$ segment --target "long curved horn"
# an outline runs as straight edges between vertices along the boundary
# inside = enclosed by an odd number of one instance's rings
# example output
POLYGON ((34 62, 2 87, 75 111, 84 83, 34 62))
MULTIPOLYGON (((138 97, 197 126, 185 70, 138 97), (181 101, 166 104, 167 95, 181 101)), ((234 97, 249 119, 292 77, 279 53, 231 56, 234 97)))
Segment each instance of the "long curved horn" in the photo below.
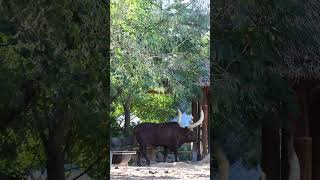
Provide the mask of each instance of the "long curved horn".
POLYGON ((193 121, 193 116, 191 114, 191 118, 189 122, 192 123, 193 121))
POLYGON ((200 119, 198 121, 194 123, 189 125, 188 128, 188 129, 192 129, 202 124, 202 123, 204 119, 204 113, 202 109, 201 108, 201 112, 200 119))
POLYGON ((182 127, 181 121, 182 115, 181 111, 179 109, 177 110, 178 112, 178 118, 177 123, 180 124, 178 125, 182 127))

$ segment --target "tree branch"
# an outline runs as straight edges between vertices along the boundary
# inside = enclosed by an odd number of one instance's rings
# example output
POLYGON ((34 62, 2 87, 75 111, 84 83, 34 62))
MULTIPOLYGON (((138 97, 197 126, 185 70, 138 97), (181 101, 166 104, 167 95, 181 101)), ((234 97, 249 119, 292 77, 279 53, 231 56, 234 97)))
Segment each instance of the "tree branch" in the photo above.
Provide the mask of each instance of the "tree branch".
POLYGON ((118 98, 122 93, 122 92, 121 88, 118 88, 117 91, 116 95, 110 97, 110 104, 118 98))
POLYGON ((99 160, 101 160, 103 156, 101 155, 89 166, 88 166, 86 170, 81 173, 77 176, 72 179, 73 180, 75 180, 79 178, 89 171, 99 162, 101 161, 99 160))

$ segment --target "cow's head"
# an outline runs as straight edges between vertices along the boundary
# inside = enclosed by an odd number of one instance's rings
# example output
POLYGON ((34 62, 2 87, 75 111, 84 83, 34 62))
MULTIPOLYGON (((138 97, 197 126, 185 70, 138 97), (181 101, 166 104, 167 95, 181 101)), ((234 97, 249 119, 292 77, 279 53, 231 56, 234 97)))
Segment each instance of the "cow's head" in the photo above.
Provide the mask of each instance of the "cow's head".
POLYGON ((183 140, 185 143, 189 143, 195 141, 195 137, 193 131, 189 129, 187 128, 189 127, 184 127, 186 128, 183 128, 182 132, 182 136, 183 140))
POLYGON ((181 112, 178 108, 178 121, 177 121, 180 126, 181 127, 183 128, 182 133, 183 138, 185 141, 187 143, 195 141, 194 133, 193 133, 192 129, 202 124, 202 123, 204 119, 204 113, 202 109, 201 108, 201 112, 200 119, 196 122, 191 124, 187 127, 182 127, 181 120, 181 112))

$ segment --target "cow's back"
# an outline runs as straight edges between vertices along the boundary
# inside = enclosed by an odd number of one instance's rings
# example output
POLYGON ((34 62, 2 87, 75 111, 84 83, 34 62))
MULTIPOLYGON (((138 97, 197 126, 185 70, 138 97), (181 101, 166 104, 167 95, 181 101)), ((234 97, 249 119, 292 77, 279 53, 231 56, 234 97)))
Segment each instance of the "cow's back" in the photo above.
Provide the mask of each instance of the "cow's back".
POLYGON ((169 146, 174 143, 175 143, 177 134, 181 128, 180 127, 176 122, 169 122, 167 123, 144 123, 140 124, 136 127, 135 132, 136 139, 139 143, 143 143, 144 145, 161 146, 169 146))

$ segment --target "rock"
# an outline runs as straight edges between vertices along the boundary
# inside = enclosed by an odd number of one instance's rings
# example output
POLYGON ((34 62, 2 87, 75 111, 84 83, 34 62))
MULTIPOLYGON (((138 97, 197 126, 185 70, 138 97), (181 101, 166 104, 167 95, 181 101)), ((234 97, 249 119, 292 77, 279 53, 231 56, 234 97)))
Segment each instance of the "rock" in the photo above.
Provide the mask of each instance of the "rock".
POLYGON ((203 164, 210 163, 210 154, 206 155, 199 163, 199 164, 203 164))
POLYGON ((156 161, 156 155, 157 149, 153 147, 147 147, 147 155, 150 161, 156 161))
POLYGON ((133 144, 133 137, 111 137, 110 142, 110 146, 111 150, 121 150, 126 149, 129 147, 127 146, 132 146, 133 144))
POLYGON ((119 148, 122 144, 122 143, 121 139, 116 137, 113 137, 109 140, 111 141, 110 145, 112 149, 118 149, 118 146, 119 148))
POLYGON ((168 154, 167 158, 167 162, 174 162, 175 160, 175 158, 173 154, 168 154))
POLYGON ((158 162, 162 162, 164 160, 164 156, 161 152, 157 152, 156 157, 156 161, 158 162))

